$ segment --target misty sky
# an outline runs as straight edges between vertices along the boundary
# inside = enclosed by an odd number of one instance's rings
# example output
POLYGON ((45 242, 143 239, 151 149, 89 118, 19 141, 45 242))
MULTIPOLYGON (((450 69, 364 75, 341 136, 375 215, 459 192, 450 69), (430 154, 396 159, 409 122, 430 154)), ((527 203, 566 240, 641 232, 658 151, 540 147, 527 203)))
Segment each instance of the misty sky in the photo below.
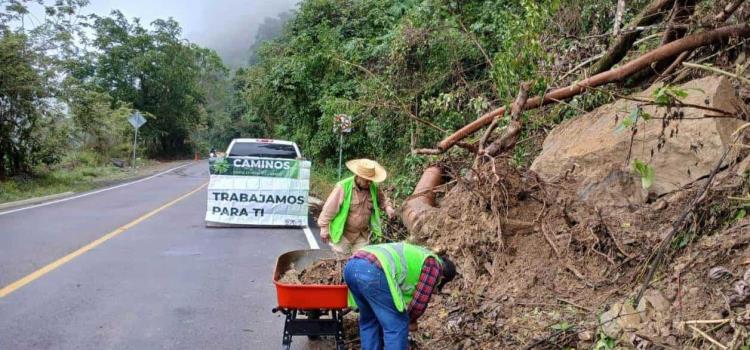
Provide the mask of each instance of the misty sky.
POLYGON ((193 42, 216 50, 222 57, 227 65, 235 68, 246 64, 247 51, 253 40, 258 24, 262 22, 265 17, 274 17, 279 13, 296 7, 298 0, 90 0, 90 4, 83 9, 82 13, 95 13, 99 15, 108 15, 113 9, 118 9, 128 18, 139 17, 144 27, 155 19, 172 17, 180 23, 183 29, 183 36, 193 42))

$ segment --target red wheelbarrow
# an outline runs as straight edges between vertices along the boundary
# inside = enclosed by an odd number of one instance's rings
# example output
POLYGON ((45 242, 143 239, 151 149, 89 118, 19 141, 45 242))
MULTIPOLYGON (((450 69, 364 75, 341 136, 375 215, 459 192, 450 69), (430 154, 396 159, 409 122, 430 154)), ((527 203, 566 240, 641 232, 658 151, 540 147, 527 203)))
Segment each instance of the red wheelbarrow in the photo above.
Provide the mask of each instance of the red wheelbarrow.
POLYGON ((273 313, 280 312, 285 315, 285 321, 282 345, 282 349, 290 349, 293 336, 307 336, 311 339, 317 339, 323 336, 331 336, 335 338, 336 350, 345 350, 343 327, 343 317, 348 311, 348 290, 343 281, 339 284, 333 285, 310 285, 288 284, 279 282, 284 273, 293 267, 297 270, 301 270, 319 260, 329 258, 335 258, 335 254, 331 251, 321 250, 297 250, 285 253, 278 257, 273 277, 273 281, 276 287, 278 306, 272 309, 273 313))

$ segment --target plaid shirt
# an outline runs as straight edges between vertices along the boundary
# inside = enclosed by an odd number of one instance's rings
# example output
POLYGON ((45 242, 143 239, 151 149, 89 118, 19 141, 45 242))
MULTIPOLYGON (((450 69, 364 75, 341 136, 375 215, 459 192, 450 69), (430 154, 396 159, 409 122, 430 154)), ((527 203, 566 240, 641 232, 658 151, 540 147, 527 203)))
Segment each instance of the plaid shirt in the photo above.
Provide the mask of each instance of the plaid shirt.
MULTIPOLYGON (((411 321, 415 321, 423 314, 427 307, 431 296, 437 285, 442 272, 442 268, 438 262, 432 257, 428 257, 425 261, 423 265, 419 280, 417 284, 413 298, 408 308, 409 315, 411 321)), ((379 268, 383 268, 375 255, 365 251, 360 251, 355 252, 352 258, 356 258, 368 260, 379 268)))

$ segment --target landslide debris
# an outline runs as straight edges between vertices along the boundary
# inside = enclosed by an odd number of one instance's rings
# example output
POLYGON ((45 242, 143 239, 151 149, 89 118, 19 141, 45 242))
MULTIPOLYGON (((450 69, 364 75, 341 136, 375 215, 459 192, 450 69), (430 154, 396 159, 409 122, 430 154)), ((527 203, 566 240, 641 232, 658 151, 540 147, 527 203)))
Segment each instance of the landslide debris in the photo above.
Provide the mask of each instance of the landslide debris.
POLYGON ((339 259, 330 258, 326 259, 321 259, 306 267, 299 271, 293 266, 283 274, 279 281, 283 283, 292 284, 307 284, 330 285, 339 285, 344 284, 343 279, 343 268, 347 259, 339 259))
MULTIPOLYGON (((640 177, 626 165, 616 166, 614 158, 624 158, 628 152, 611 152, 604 156, 581 157, 586 167, 581 173, 561 166, 558 173, 546 172, 543 180, 535 171, 510 165, 511 157, 499 157, 478 166, 469 161, 443 164, 451 184, 435 209, 428 211, 409 239, 448 254, 457 264, 460 276, 439 295, 434 296, 415 336, 419 349, 585 349, 604 344, 626 348, 650 349, 669 348, 704 349, 717 342, 733 350, 746 346, 750 313, 750 198, 750 158, 746 148, 736 147, 675 238, 670 242, 667 257, 638 304, 633 304, 653 253, 680 214, 701 192, 706 177, 685 177, 676 189, 658 194, 654 193, 672 185, 676 174, 657 171, 653 184, 665 184, 644 191, 640 177)), ((694 121, 674 119, 666 128, 680 128, 679 134, 663 133, 669 148, 646 152, 659 165, 663 158, 674 164, 717 163, 722 153, 691 148, 689 140, 699 140, 714 132, 706 128, 684 128, 680 125, 694 121)), ((578 142, 589 145, 585 135, 578 135, 573 129, 567 129, 567 144, 578 142)), ((602 124, 598 134, 615 133, 615 122, 602 124)), ((726 141, 720 149, 736 143, 748 144, 746 137, 726 141)), ((559 152, 548 148, 546 157, 559 152)), ((636 137, 635 152, 642 152, 636 137)), ((738 135, 732 130, 726 135, 738 135)))
MULTIPOLYGON (((699 183, 655 201, 631 207, 597 208, 579 198, 575 181, 562 180, 554 184, 540 182, 534 174, 509 167, 505 158, 483 169, 486 178, 459 181, 445 196, 440 206, 411 239, 446 252, 457 261, 460 276, 440 295, 435 295, 415 337, 421 349, 517 349, 532 345, 535 349, 589 348, 598 341, 611 341, 624 347, 634 347, 644 343, 682 348, 688 343, 703 344, 704 340, 693 340, 694 333, 680 322, 750 317, 747 304, 750 292, 741 282, 750 264, 750 221, 746 218, 738 220, 735 204, 726 197, 747 192, 748 180, 727 170, 722 173, 716 189, 692 217, 685 233, 673 242, 672 261, 664 268, 639 305, 631 305, 647 259, 683 206, 697 189, 699 183), (709 271, 716 266, 725 266, 729 272, 718 281, 710 279, 709 271), (495 171, 501 180, 495 182, 495 171), (733 304, 729 309, 725 300, 733 304)), ((739 331, 727 321, 718 336, 728 343, 739 331)))

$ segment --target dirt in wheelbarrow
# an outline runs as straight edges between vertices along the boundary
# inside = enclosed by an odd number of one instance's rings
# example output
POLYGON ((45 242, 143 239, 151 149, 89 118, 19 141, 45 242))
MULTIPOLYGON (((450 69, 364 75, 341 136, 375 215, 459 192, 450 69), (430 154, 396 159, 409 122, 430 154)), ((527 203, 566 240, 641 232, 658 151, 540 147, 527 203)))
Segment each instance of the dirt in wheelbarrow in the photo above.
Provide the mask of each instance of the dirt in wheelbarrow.
POLYGON ((307 284, 336 285, 343 284, 343 268, 347 259, 336 259, 330 258, 328 259, 322 259, 303 269, 301 271, 294 268, 287 270, 281 278, 279 282, 290 284, 307 284))

